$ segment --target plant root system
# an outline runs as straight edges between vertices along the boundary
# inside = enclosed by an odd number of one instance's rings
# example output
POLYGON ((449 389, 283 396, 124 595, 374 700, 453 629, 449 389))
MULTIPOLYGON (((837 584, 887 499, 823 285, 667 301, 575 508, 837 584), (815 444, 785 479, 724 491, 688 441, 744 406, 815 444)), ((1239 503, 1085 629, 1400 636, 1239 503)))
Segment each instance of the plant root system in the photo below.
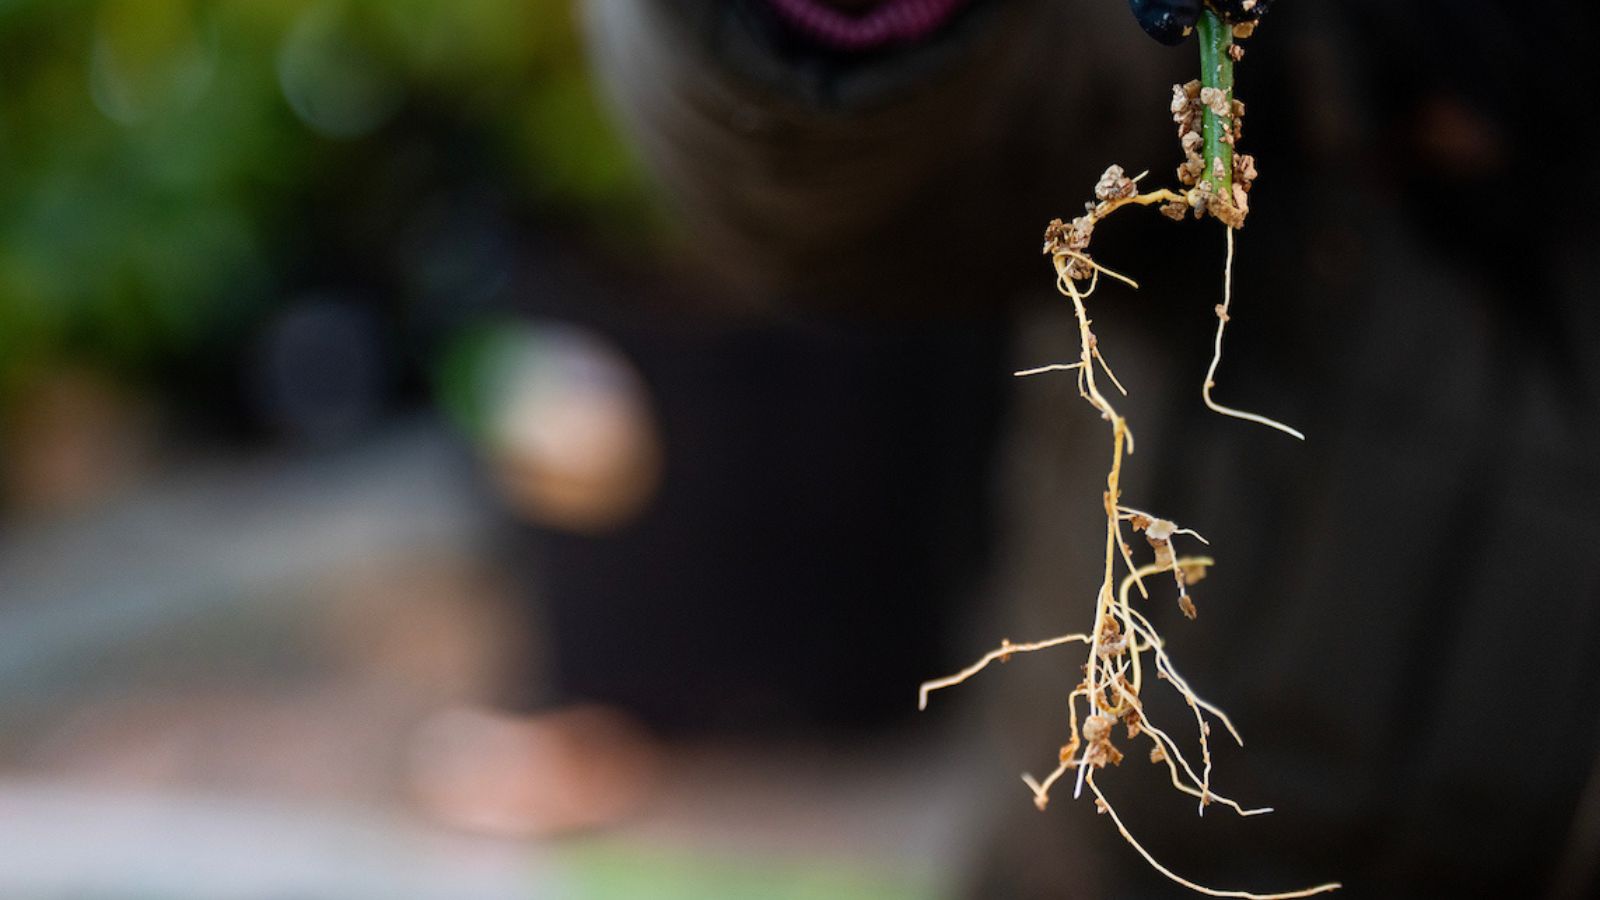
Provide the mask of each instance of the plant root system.
POLYGON ((1303 439, 1299 431, 1272 419, 1220 405, 1211 398, 1231 304, 1234 237, 1249 215, 1249 193, 1257 174, 1254 158, 1235 152, 1245 107, 1233 97, 1232 65, 1242 54, 1232 40, 1248 27, 1227 25, 1209 6, 1201 16, 1202 79, 1174 87, 1171 108, 1185 160, 1177 170, 1181 189, 1139 190, 1144 175, 1129 178, 1120 166, 1109 166, 1096 184, 1085 214, 1068 222, 1053 220, 1045 231, 1044 249, 1055 269, 1057 290, 1072 303, 1079 331, 1078 360, 1016 372, 1020 376, 1073 371, 1079 394, 1111 429, 1111 454, 1102 505, 1105 521, 1103 570, 1090 630, 1020 645, 1006 641, 963 670, 922 684, 918 705, 925 709, 931 693, 963 683, 996 662, 1069 644, 1085 646, 1084 678, 1068 694, 1068 739, 1058 750, 1054 767, 1042 780, 1023 775, 1037 808, 1044 811, 1060 781, 1071 779, 1074 800, 1088 787, 1098 812, 1109 815, 1121 836, 1157 871, 1180 885, 1209 896, 1273 900, 1306 897, 1338 889, 1336 882, 1278 894, 1218 890, 1190 882, 1159 863, 1131 834, 1096 780, 1098 772, 1125 759, 1120 741, 1147 740, 1150 764, 1164 767, 1173 788, 1195 799, 1200 816, 1211 805, 1221 805, 1244 817, 1269 813, 1270 807, 1246 807, 1212 788, 1211 722, 1220 723, 1241 747, 1240 733, 1223 710, 1201 698, 1178 672, 1157 629, 1129 596, 1135 588, 1148 600, 1148 580, 1170 578, 1180 611, 1191 620, 1199 613, 1190 591, 1214 563, 1208 555, 1180 555, 1176 542, 1208 543, 1197 532, 1123 503, 1120 483, 1125 458, 1134 452, 1134 434, 1101 387, 1100 374, 1124 395, 1092 328, 1087 302, 1105 277, 1137 288, 1133 279, 1102 266, 1088 252, 1096 227, 1122 208, 1156 206, 1171 219, 1213 217, 1225 225, 1228 243, 1214 354, 1201 391, 1207 407, 1221 414, 1255 422, 1303 439), (1175 690, 1192 712, 1196 738, 1189 750, 1149 717, 1141 697, 1149 672, 1175 690), (1132 537, 1142 535, 1153 559, 1137 565, 1132 537))

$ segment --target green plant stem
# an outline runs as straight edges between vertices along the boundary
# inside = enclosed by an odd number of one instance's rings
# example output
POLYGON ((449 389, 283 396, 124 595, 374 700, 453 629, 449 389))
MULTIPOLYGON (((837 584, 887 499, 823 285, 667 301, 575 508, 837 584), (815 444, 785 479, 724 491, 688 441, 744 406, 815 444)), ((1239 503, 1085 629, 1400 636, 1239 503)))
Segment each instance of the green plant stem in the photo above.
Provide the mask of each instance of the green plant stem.
MULTIPOLYGON (((1203 9, 1198 26, 1198 35, 1201 57, 1201 86, 1223 90, 1227 107, 1231 112, 1233 97, 1233 60, 1229 53, 1233 40, 1231 27, 1213 10, 1208 6, 1203 9)), ((1207 107, 1203 114, 1202 134, 1205 169, 1201 181, 1209 185, 1217 196, 1232 199, 1233 147, 1222 138, 1230 132, 1232 115, 1219 116, 1207 107)))

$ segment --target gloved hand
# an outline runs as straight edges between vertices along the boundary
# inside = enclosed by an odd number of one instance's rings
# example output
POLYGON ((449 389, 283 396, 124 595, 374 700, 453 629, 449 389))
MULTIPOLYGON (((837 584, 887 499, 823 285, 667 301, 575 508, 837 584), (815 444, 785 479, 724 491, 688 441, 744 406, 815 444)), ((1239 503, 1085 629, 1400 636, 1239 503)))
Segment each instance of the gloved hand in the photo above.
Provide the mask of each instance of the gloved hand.
POLYGON ((1129 0, 1130 9, 1141 26, 1152 38, 1165 45, 1175 46, 1186 40, 1193 31, 1204 5, 1208 5, 1221 14, 1224 20, 1233 23, 1251 22, 1257 20, 1268 11, 1274 0, 1129 0))

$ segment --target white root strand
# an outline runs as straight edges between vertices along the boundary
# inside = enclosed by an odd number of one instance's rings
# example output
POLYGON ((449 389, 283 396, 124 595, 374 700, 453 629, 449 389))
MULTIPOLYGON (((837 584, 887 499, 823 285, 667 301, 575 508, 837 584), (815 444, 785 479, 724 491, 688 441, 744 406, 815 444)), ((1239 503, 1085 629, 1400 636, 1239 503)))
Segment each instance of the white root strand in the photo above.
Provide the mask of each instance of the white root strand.
POLYGON ((1340 883, 1330 882, 1295 891, 1272 893, 1260 893, 1209 888, 1179 876, 1156 860, 1133 836, 1094 781, 1092 774, 1087 779, 1088 785, 1095 795, 1104 811, 1110 816, 1123 839, 1138 852, 1150 866, 1172 881, 1189 889, 1208 896, 1246 900, 1294 900, 1333 891, 1343 887, 1340 883))
POLYGON ((1218 324, 1214 341, 1214 351, 1202 389, 1203 400, 1208 408, 1220 414, 1270 427, 1304 441, 1306 436, 1297 429, 1268 417, 1222 405, 1213 400, 1211 393, 1215 383, 1215 376, 1221 360, 1223 336, 1229 318, 1234 250, 1234 229, 1230 227, 1227 231, 1227 257, 1224 276, 1224 299, 1218 311, 1218 324))

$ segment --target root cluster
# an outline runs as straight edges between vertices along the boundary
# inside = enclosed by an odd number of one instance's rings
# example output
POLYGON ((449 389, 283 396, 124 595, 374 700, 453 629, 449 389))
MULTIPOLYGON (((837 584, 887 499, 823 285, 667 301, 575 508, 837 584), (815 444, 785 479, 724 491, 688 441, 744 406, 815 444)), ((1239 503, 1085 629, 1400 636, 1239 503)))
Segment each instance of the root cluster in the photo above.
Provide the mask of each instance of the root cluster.
POLYGON ((922 684, 919 705, 925 709, 931 692, 961 684, 995 662, 1068 644, 1085 646, 1084 677, 1068 693, 1068 737, 1056 753, 1054 768, 1044 777, 1022 776, 1038 809, 1045 810, 1060 781, 1071 778, 1074 800, 1088 787, 1098 811, 1109 816, 1122 837, 1157 871, 1179 884, 1206 895, 1272 900, 1312 896, 1339 888, 1335 882, 1283 893, 1223 891, 1193 883, 1161 865, 1129 832, 1095 777, 1108 767, 1119 766, 1138 740, 1146 743, 1148 763, 1164 768, 1174 789, 1195 799, 1200 816, 1211 805, 1221 805, 1244 817, 1271 812, 1267 807, 1247 807, 1213 789, 1211 725, 1219 722, 1240 746, 1243 738, 1225 712, 1200 697, 1176 669, 1159 632, 1130 596, 1133 590, 1148 601, 1154 580, 1170 581, 1176 604, 1187 618, 1194 619, 1198 610, 1190 590, 1214 563, 1209 556, 1179 553, 1178 541, 1208 543, 1197 532, 1123 503, 1120 482, 1125 458, 1134 452, 1134 439, 1127 422, 1102 390, 1101 375, 1121 394, 1127 394, 1102 353, 1086 305, 1104 276, 1137 287, 1135 281, 1101 266, 1089 253, 1096 226, 1122 207, 1154 206, 1173 219, 1212 216, 1227 226, 1228 250, 1213 358, 1201 392, 1207 406, 1221 414, 1252 421, 1304 438, 1298 431, 1271 419, 1216 404, 1211 397, 1230 305, 1234 235, 1249 213, 1248 195, 1257 173, 1253 158, 1233 152, 1245 107, 1232 98, 1230 69, 1224 90, 1194 82, 1174 87, 1172 110, 1186 159, 1177 172, 1182 189, 1138 190, 1143 175, 1129 178, 1120 166, 1110 166, 1100 178, 1084 214, 1069 221, 1053 220, 1045 232, 1044 251, 1054 266, 1058 291, 1072 303, 1079 330, 1078 360, 1017 372, 1019 376, 1058 372, 1075 372, 1079 394, 1111 429, 1111 457, 1102 502, 1105 524, 1103 570, 1089 630, 1022 645, 1006 641, 962 671, 922 684), (1192 714, 1195 737, 1188 749, 1150 717, 1141 697, 1148 672, 1182 697, 1192 714), (1149 551, 1133 548, 1140 536, 1149 551))

